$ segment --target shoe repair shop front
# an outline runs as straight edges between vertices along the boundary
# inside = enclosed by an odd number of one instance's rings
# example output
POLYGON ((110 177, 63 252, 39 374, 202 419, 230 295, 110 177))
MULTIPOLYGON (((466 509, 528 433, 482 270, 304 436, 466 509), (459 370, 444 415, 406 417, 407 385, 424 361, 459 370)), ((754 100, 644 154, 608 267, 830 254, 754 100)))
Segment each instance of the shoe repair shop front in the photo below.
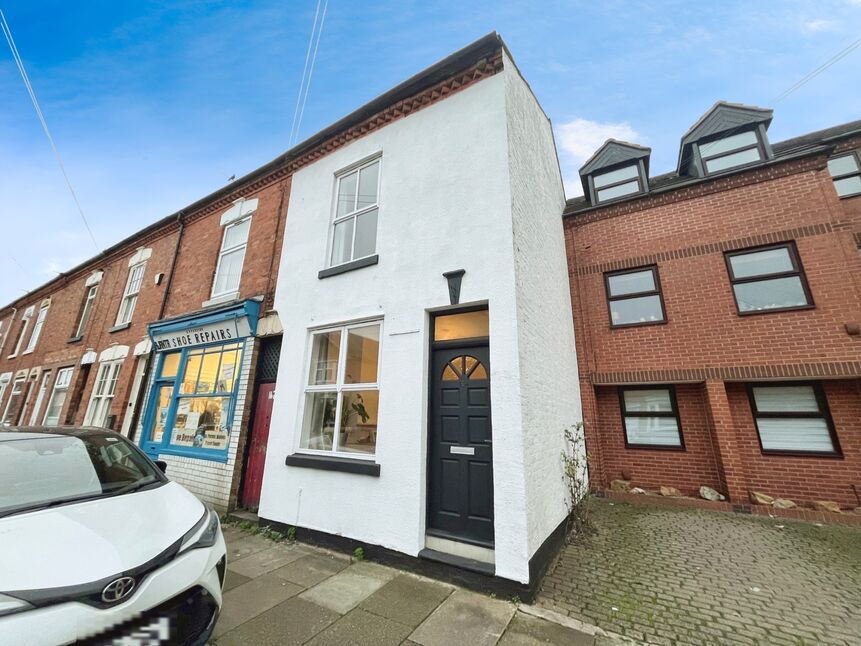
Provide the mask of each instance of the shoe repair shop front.
POLYGON ((229 508, 234 479, 239 477, 235 469, 241 434, 260 304, 252 299, 152 323, 148 327, 153 344, 154 360, 139 444, 149 456, 166 462, 169 477, 187 487, 200 497, 220 508, 229 508))

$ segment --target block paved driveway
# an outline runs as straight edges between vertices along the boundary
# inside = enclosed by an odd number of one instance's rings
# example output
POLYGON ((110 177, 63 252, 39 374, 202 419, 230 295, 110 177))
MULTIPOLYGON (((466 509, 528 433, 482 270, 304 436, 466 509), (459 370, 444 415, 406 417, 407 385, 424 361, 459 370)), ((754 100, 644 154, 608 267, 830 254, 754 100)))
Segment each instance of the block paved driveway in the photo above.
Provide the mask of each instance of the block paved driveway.
POLYGON ((861 642, 861 528, 807 523, 775 518, 759 518, 732 514, 633 505, 596 498, 592 500, 597 535, 567 547, 554 570, 545 579, 536 604, 630 638, 658 644, 770 644, 804 645, 835 644, 858 646, 861 642))
POLYGON ((344 555, 301 544, 277 543, 261 536, 249 534, 233 526, 225 526, 224 531, 228 546, 228 565, 223 608, 211 643, 219 646, 250 645, 258 646, 296 644, 329 645, 358 644, 379 646, 417 643, 427 646, 466 644, 472 646, 554 644, 575 646, 617 643, 609 638, 579 632, 522 612, 511 602, 490 597, 365 561, 357 562, 344 555))

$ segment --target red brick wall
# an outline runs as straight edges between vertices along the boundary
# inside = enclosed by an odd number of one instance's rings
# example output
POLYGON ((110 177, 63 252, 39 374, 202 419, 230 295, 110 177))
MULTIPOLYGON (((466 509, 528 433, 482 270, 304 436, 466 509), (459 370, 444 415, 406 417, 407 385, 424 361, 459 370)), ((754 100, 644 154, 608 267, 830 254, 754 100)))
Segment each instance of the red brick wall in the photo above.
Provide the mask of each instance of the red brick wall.
POLYGON ((634 486, 654 489, 664 485, 676 487, 684 493, 694 495, 702 484, 720 490, 719 476, 703 397, 702 386, 697 384, 681 384, 676 387, 676 395, 685 446, 685 450, 661 450, 626 447, 617 387, 597 387, 597 394, 599 418, 596 432, 586 439, 590 443, 589 450, 594 452, 595 442, 599 443, 606 481, 623 478, 623 474, 631 477, 634 486))
MULTIPOLYGON (((45 295, 37 295, 34 300, 21 307, 15 317, 17 331, 23 310, 33 303, 37 314, 43 298, 50 294, 51 305, 34 352, 8 359, 14 339, 11 335, 0 358, 0 372, 12 371, 39 366, 52 372, 48 388, 53 386, 56 370, 63 367, 74 366, 73 387, 80 375, 80 360, 85 351, 92 348, 97 354, 114 344, 129 346, 129 356, 121 368, 110 413, 117 416, 116 430, 120 428, 128 399, 134 367, 132 353, 135 345, 146 337, 147 324, 157 318, 164 293, 166 278, 158 286, 153 282, 158 272, 168 275, 176 241, 175 228, 161 232, 160 237, 142 241, 141 245, 153 250, 148 261, 131 325, 126 329, 114 332, 109 331, 114 325, 129 272, 128 262, 137 249, 131 248, 93 265, 83 272, 73 275, 45 295), (86 291, 85 282, 94 270, 104 271, 88 322, 80 341, 69 343, 77 325, 86 291)), ((82 424, 95 379, 97 363, 92 369, 79 406, 74 416, 74 423, 82 424)), ((21 418, 26 424, 37 401, 35 391, 21 418)), ((50 389, 42 400, 37 419, 40 423, 50 395, 50 389)), ((61 419, 66 419, 72 399, 70 390, 61 419)), ((35 313, 22 346, 22 351, 35 323, 35 313)), ((4 410, 11 388, 7 388, 0 410, 4 410)))
POLYGON ((722 490, 724 461, 741 467, 739 481, 746 487, 803 501, 826 498, 854 508, 858 503, 851 485, 861 486, 861 394, 856 376, 861 374, 861 337, 847 334, 846 323, 861 323, 861 198, 838 199, 823 154, 756 169, 678 190, 584 212, 564 219, 575 329, 583 391, 596 390, 597 409, 584 408, 593 485, 604 486, 627 471, 640 486, 672 485, 692 495, 702 483, 722 490), (844 455, 842 459, 762 456, 742 381, 790 378, 827 378, 826 393, 844 455), (704 385, 678 385, 679 401, 687 452, 625 449, 615 383, 666 383, 707 379, 725 380, 739 456, 721 456, 708 413, 708 402, 704 385), (816 305, 811 310, 738 316, 724 259, 724 250, 794 240, 816 305), (650 264, 658 267, 668 322, 664 325, 610 329, 603 273, 650 264))
MULTIPOLYGON (((259 198, 257 210, 252 217, 240 286, 240 298, 266 296, 268 300, 264 305, 264 309, 270 307, 280 258, 283 232, 283 219, 289 198, 290 178, 288 177, 256 191, 242 195, 248 199, 259 198)), ((220 215, 230 207, 226 207, 193 220, 185 226, 174 280, 165 316, 170 317, 199 309, 210 297, 224 230, 220 223, 220 215)))
POLYGON ((861 380, 834 380, 824 382, 825 393, 843 454, 843 458, 819 457, 799 457, 764 455, 761 451, 746 389, 743 384, 727 384, 727 393, 733 412, 733 417, 742 439, 740 444, 748 488, 776 497, 788 498, 798 503, 819 500, 831 500, 848 507, 855 507, 861 505, 851 485, 856 484, 861 495, 861 380))

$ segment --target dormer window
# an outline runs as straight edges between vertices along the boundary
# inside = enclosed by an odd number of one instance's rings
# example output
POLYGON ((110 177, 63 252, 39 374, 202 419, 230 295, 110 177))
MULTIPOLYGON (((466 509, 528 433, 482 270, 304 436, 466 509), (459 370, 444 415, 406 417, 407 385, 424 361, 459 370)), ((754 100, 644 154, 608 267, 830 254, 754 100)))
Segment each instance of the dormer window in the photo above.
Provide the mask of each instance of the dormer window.
POLYGON ((638 145, 610 139, 606 141, 584 165, 579 172, 586 196, 593 205, 648 192, 648 173, 650 149, 638 145))
POLYGON ((621 197, 638 193, 643 191, 639 165, 635 163, 615 170, 593 175, 593 183, 598 203, 621 197))
POLYGON ((719 101, 682 136, 678 167, 678 176, 703 177, 754 164, 771 159, 773 155, 767 136, 767 129, 772 119, 772 110, 719 101))
POLYGON ((711 174, 728 169, 760 161, 764 158, 757 131, 749 130, 744 132, 733 134, 698 144, 699 152, 707 174, 711 174))

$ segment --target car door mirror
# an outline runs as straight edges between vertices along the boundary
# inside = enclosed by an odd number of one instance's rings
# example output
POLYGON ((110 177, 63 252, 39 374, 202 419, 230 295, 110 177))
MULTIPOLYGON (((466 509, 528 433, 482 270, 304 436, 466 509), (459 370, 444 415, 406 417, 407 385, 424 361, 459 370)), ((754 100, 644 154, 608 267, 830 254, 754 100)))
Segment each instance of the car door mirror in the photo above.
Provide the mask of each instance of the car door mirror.
POLYGON ((163 460, 156 460, 154 461, 156 465, 162 472, 162 473, 166 473, 167 467, 167 463, 163 460))

